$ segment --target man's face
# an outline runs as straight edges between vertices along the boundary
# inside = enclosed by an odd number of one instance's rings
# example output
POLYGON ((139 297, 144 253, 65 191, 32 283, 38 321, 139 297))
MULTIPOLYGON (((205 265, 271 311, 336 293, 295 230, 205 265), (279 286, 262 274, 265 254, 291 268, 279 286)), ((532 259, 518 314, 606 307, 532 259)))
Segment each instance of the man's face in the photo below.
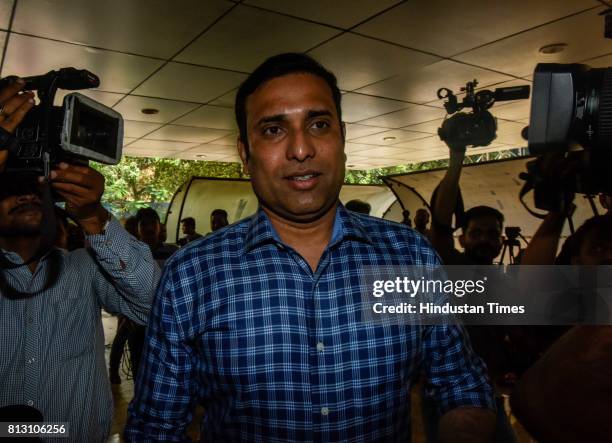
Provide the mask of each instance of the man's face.
POLYGON ((42 204, 40 198, 34 194, 26 194, 28 195, 12 196, 6 197, 0 200, 0 236, 5 237, 35 237, 40 234, 42 219, 42 204))
POLYGON ((502 235, 501 237, 502 228, 498 220, 494 217, 483 217, 473 219, 469 222, 466 230, 459 238, 461 246, 465 249, 466 255, 478 263, 483 264, 490 264, 500 253, 502 246, 502 235))
POLYGON ((334 207, 344 180, 345 164, 343 133, 330 88, 324 80, 311 74, 289 74, 269 81, 259 87, 247 100, 246 104, 249 153, 243 143, 239 140, 238 149, 246 171, 250 174, 253 188, 263 207, 284 219, 295 222, 310 222, 320 218, 334 207))
POLYGON ((183 222, 181 226, 182 226, 182 233, 186 235, 190 235, 194 233, 195 231, 189 223, 183 222))
POLYGON ((595 265, 612 265, 612 231, 605 229, 595 229, 585 236, 584 240, 580 246, 579 252, 579 256, 572 259, 573 264, 590 266, 595 265))
POLYGON ((213 232, 226 226, 229 224, 227 219, 224 215, 220 214, 213 214, 215 215, 211 215, 211 219, 210 221, 211 225, 211 229, 213 232))
POLYGON ((423 209, 420 209, 416 211, 414 222, 415 220, 415 225, 419 227, 426 227, 429 222, 429 214, 427 210, 423 209))
POLYGON ((149 245, 156 245, 159 243, 160 229, 160 222, 152 218, 144 218, 139 222, 138 227, 140 240, 149 245))

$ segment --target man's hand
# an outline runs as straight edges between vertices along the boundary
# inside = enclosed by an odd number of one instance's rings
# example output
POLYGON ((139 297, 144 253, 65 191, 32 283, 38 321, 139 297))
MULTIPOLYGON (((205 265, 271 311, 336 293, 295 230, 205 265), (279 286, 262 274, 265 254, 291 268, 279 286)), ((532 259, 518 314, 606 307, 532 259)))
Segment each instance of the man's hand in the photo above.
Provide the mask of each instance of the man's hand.
MULTIPOLYGON (((100 202, 104 189, 105 179, 98 171, 86 166, 81 166, 64 163, 60 163, 58 169, 53 170, 50 174, 51 187, 65 200, 67 213, 77 221, 87 234, 91 235, 101 233, 109 215, 100 202)), ((41 181, 45 179, 41 177, 41 181)))
POLYGON ((0 172, 4 170, 8 155, 6 143, 3 139, 6 139, 9 135, 14 133, 16 128, 24 118, 26 114, 34 105, 34 95, 31 91, 20 92, 25 84, 22 79, 18 79, 4 88, 0 90, 0 141, 3 141, 0 145, 0 172))

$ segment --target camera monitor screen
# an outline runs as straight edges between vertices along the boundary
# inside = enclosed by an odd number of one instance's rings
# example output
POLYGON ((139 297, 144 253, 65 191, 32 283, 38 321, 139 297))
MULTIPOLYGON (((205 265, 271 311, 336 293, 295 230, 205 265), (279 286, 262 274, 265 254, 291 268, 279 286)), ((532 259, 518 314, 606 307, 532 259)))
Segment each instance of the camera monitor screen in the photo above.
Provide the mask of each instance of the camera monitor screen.
POLYGON ((64 100, 65 107, 64 126, 62 137, 62 148, 66 151, 79 156, 108 164, 116 164, 121 160, 123 133, 123 119, 119 113, 78 93, 73 93, 66 96, 64 100))

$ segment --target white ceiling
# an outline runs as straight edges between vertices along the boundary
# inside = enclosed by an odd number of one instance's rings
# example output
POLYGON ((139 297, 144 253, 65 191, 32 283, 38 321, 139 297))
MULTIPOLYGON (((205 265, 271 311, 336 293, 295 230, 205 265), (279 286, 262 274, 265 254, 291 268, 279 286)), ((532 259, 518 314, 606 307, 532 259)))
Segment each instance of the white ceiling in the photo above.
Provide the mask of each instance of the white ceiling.
MULTIPOLYGON (((347 163, 350 169, 366 169, 446 158, 448 150, 436 135, 445 113, 435 91, 442 86, 457 91, 465 82, 477 78, 483 88, 529 84, 533 69, 538 62, 584 62, 600 67, 612 65, 612 41, 603 39, 603 18, 597 14, 605 9, 609 0, 416 0, 401 2, 394 0, 246 0, 241 2, 215 0, 0 0, 0 21, 1 75, 38 75, 67 65, 90 70, 101 78, 101 88, 84 93, 122 113, 126 121, 124 154, 131 155, 217 161, 238 161, 235 146, 237 132, 232 109, 236 89, 252 69, 269 56, 284 51, 306 51, 336 73, 343 93, 343 115, 347 125, 347 163), (566 51, 552 55, 540 54, 539 47, 555 43, 567 43, 566 51), (142 108, 157 108, 158 115, 144 115, 142 108)), ((519 135, 529 118, 529 100, 496 104, 491 112, 499 118, 498 139, 490 146, 472 152, 498 151, 526 145, 519 135)))

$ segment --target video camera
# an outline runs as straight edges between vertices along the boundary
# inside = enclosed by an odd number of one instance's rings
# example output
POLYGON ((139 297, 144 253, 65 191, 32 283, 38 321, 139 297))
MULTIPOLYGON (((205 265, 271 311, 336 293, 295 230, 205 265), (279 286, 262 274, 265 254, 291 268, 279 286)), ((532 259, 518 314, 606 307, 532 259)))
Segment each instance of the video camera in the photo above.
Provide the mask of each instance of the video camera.
MULTIPOLYGON (((116 164, 121 160, 123 136, 123 118, 118 112, 79 93, 71 93, 65 96, 62 107, 53 106, 57 89, 74 90, 88 89, 99 86, 99 78, 87 70, 78 70, 72 67, 49 72, 43 75, 23 78, 25 82, 24 90, 37 91, 40 103, 30 110, 17 129, 9 144, 0 148, 9 150, 9 154, 4 174, 6 178, 13 177, 21 181, 30 180, 32 176, 48 176, 53 165, 63 161, 82 163, 92 160, 108 164, 116 164)), ((0 89, 6 86, 14 77, 8 77, 0 81, 0 89)))
POLYGON ((528 131, 529 152, 540 157, 528 163, 528 171, 520 176, 526 181, 521 196, 533 188, 535 207, 548 211, 562 211, 571 199, 567 196, 579 193, 591 196, 600 193, 612 193, 612 67, 594 69, 582 64, 538 64, 535 70, 530 120, 528 131), (558 175, 544 177, 543 166, 545 157, 552 155, 564 156, 573 166, 572 174, 565 177, 558 175))
POLYGON ((441 88, 436 92, 439 99, 447 99, 444 105, 448 115, 457 114, 445 120, 438 130, 439 137, 450 147, 487 146, 496 138, 497 124, 496 120, 488 110, 497 101, 505 101, 529 98, 530 89, 529 85, 514 87, 498 88, 494 91, 488 90, 474 91, 479 82, 475 81, 467 83, 465 88, 460 89, 466 93, 461 103, 458 102, 457 98, 450 89, 441 88), (473 108, 471 113, 457 112, 465 108, 473 108))

